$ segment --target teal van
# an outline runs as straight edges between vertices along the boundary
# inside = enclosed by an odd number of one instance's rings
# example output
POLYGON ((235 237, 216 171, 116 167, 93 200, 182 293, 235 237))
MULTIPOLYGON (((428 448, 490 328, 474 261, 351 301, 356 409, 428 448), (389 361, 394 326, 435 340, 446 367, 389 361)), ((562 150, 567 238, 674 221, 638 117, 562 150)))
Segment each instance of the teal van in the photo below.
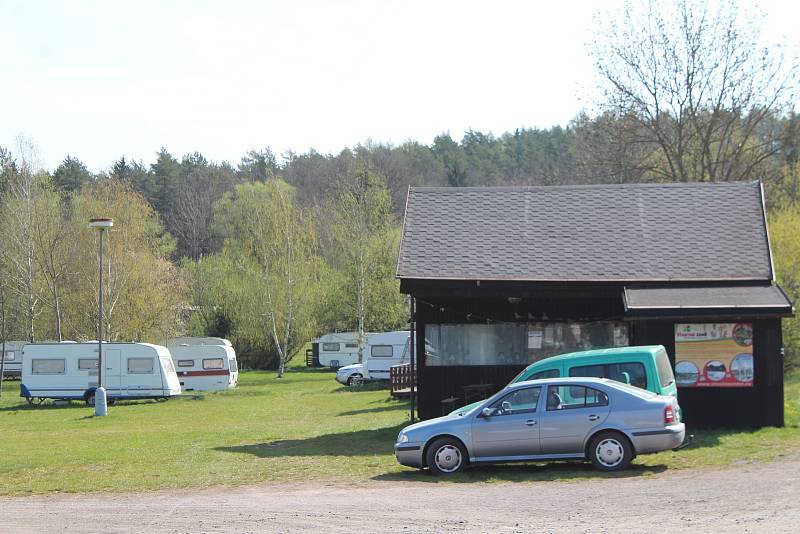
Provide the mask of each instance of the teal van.
MULTIPOLYGON (((538 379, 562 377, 590 377, 607 378, 645 389, 660 395, 669 395, 677 398, 677 388, 672 368, 665 348, 661 345, 622 347, 574 352, 545 358, 528 366, 513 379, 511 383, 538 379)), ((474 403, 455 410, 453 414, 466 412, 479 403, 474 403)))

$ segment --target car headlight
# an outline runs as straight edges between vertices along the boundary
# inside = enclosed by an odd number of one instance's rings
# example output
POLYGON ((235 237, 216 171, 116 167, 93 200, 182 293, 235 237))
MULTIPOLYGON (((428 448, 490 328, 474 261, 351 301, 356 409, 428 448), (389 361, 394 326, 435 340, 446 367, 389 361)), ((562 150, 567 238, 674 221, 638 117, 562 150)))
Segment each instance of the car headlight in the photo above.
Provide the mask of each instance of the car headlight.
POLYGON ((397 441, 399 443, 405 443, 409 441, 409 439, 407 435, 403 432, 400 432, 398 436, 397 441))

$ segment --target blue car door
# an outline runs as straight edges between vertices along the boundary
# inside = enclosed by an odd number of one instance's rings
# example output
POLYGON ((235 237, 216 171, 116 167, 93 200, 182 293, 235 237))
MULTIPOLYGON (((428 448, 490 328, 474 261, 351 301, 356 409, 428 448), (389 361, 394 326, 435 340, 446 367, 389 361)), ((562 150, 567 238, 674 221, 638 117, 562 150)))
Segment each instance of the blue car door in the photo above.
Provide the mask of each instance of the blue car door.
POLYGON ((541 450, 541 454, 583 454, 585 440, 593 429, 604 422, 610 413, 609 398, 607 394, 597 389, 585 386, 564 384, 566 385, 549 385, 544 410, 539 418, 541 450))
POLYGON ((474 419, 472 425, 473 445, 470 456, 477 458, 489 458, 515 456, 527 456, 539 454, 539 440, 538 413, 542 388, 538 386, 517 389, 496 401, 489 407, 493 413, 487 417, 480 412, 474 419))

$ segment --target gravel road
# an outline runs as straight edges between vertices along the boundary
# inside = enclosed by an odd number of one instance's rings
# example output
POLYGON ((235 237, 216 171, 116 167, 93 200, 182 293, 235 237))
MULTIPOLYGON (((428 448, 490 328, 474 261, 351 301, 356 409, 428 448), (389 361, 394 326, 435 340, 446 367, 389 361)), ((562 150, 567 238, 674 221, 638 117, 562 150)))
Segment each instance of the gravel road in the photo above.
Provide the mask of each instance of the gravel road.
POLYGON ((61 495, 0 498, 0 532, 322 532, 624 532, 798 532, 800 521, 800 455, 764 464, 743 464, 725 469, 683 470, 650 475, 577 481, 506 483, 459 483, 423 482, 372 481, 359 485, 307 483, 128 494, 61 495))

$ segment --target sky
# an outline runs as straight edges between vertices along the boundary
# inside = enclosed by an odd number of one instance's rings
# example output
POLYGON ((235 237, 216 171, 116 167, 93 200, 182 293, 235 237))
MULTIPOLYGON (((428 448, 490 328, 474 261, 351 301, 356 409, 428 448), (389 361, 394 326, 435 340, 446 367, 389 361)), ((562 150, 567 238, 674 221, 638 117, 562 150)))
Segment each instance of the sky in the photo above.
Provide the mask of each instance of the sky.
MULTIPOLYGON (((80 158, 94 173, 108 168, 122 156, 149 164, 162 146, 178 157, 199 150, 210 160, 237 163, 248 150, 269 147, 279 155, 287 151, 333 153, 366 141, 398 144, 411 139, 428 145, 439 133, 448 132, 458 141, 466 128, 499 134, 519 128, 565 125, 583 109, 590 110, 597 93, 597 79, 586 45, 592 40, 595 12, 619 9, 622 0, 595 1, 388 1, 204 1, 0 0, 0 146, 13 149, 20 135, 35 141, 42 167, 52 171, 67 155, 80 158)), ((794 36, 800 10, 797 2, 770 0, 758 2, 767 14, 764 30, 772 36, 794 36)))

